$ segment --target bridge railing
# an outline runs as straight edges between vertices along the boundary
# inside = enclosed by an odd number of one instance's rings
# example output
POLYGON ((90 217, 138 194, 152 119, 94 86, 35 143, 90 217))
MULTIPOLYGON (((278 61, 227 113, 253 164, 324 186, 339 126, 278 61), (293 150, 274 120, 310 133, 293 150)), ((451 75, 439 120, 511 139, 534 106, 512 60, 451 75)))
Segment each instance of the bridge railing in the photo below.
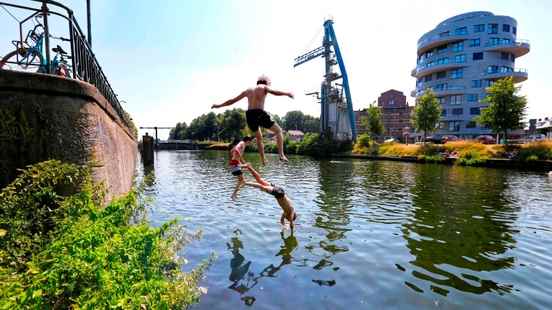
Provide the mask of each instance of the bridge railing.
POLYGON ((45 36, 44 35, 46 72, 51 74, 50 41, 51 36, 49 26, 49 19, 53 16, 57 16, 63 18, 67 23, 69 36, 71 63, 71 69, 72 77, 79 80, 85 81, 95 86, 100 92, 109 102, 122 120, 130 126, 128 117, 124 111, 116 95, 94 54, 91 47, 85 37, 84 33, 81 29, 76 20, 73 11, 68 7, 56 1, 48 0, 27 0, 28 5, 24 5, 0 1, 1 6, 32 12, 30 16, 19 22, 20 36, 20 40, 23 40, 23 23, 36 16, 40 16, 43 20, 45 36), (34 3, 40 3, 40 8, 30 6, 34 3))

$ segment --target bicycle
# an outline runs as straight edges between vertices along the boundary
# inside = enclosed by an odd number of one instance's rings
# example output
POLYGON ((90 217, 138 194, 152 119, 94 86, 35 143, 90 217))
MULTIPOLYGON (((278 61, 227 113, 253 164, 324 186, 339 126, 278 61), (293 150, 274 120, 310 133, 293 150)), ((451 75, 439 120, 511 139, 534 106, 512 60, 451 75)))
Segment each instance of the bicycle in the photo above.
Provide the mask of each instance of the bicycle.
MULTIPOLYGON (((46 59, 43 47, 44 45, 45 34, 43 25, 38 20, 38 16, 34 18, 38 23, 33 29, 28 31, 24 41, 14 40, 11 42, 15 46, 15 50, 5 55, 0 61, 0 69, 15 70, 18 68, 24 71, 34 71, 28 68, 39 67, 35 72, 42 73, 48 73, 46 59)), ((52 70, 49 72, 65 77, 70 77, 70 70, 66 58, 72 58, 58 45, 51 50, 56 53, 50 65, 52 70)), ((62 37, 55 37, 50 35, 49 37, 63 41, 71 41, 62 37)))

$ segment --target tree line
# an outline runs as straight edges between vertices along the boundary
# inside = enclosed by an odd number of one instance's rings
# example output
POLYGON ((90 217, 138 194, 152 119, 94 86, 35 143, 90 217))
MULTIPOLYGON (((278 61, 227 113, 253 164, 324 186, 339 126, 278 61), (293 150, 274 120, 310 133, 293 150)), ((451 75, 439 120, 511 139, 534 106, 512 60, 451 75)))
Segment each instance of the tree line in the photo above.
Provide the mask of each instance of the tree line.
MULTIPOLYGON (((216 114, 212 112, 202 115, 192 120, 189 125, 185 122, 178 122, 169 134, 169 139, 174 140, 183 140, 187 139, 196 140, 207 140, 228 141, 252 134, 246 125, 245 111, 237 108, 236 109, 226 110, 225 112, 216 114)), ((306 133, 319 131, 320 123, 319 118, 307 115, 300 111, 289 111, 283 118, 275 114, 271 115, 272 119, 277 123, 285 130, 299 130, 306 133)))

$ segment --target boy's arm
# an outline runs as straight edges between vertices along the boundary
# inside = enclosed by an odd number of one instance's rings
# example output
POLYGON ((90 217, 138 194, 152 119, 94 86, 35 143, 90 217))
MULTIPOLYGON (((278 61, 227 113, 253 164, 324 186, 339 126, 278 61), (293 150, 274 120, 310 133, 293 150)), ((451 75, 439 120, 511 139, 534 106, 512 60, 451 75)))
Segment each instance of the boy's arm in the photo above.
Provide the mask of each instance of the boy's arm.
POLYGON ((233 98, 228 100, 221 104, 213 104, 211 108, 218 108, 231 105, 237 102, 247 96, 247 90, 245 90, 237 96, 233 98))
POLYGON ((287 92, 275 90, 270 88, 267 88, 267 92, 273 95, 278 96, 287 96, 293 99, 294 97, 294 96, 291 92, 287 92))

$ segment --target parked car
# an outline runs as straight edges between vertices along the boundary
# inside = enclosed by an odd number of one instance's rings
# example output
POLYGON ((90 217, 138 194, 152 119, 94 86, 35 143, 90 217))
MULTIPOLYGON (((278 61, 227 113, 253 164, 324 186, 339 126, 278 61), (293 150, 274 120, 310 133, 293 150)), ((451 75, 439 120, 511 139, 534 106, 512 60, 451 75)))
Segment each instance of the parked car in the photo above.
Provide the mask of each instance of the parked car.
POLYGON ((456 141, 460 139, 457 136, 453 135, 446 135, 442 137, 442 142, 445 143, 451 141, 456 141))
POLYGON ((529 141, 541 141, 545 139, 547 137, 543 134, 533 134, 528 137, 529 141))
POLYGON ((493 136, 487 135, 481 135, 476 138, 476 140, 479 142, 485 144, 493 144, 497 141, 496 140, 493 136))

